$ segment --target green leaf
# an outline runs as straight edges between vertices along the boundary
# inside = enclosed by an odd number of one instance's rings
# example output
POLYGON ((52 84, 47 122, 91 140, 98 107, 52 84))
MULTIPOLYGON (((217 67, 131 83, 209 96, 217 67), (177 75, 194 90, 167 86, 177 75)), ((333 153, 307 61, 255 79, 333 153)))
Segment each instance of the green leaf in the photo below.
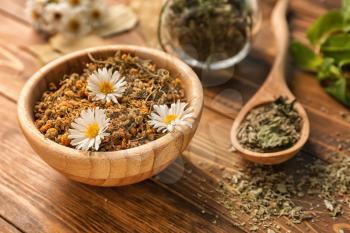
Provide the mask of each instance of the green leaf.
POLYGON ((343 69, 345 65, 346 66, 350 64, 350 59, 347 60, 345 59, 341 61, 341 63, 340 61, 338 65, 340 69, 343 69))
POLYGON ((350 0, 343 0, 342 3, 342 11, 343 17, 345 22, 348 23, 350 20, 350 0))
POLYGON ((342 3, 342 9, 345 10, 350 8, 350 0, 343 0, 342 3))
POLYGON ((350 34, 342 33, 340 34, 333 35, 329 37, 328 37, 326 41, 322 44, 321 49, 322 52, 328 51, 332 52, 337 51, 350 51, 350 34))
POLYGON ((318 78, 321 80, 336 78, 337 79, 342 77, 341 71, 339 69, 335 64, 335 60, 332 58, 325 58, 318 72, 318 78))
POLYGON ((347 79, 345 78, 341 78, 334 82, 333 82, 325 88, 327 92, 341 102, 349 106, 350 106, 350 96, 347 87, 347 79))
POLYGON ((350 106, 350 80, 346 77, 350 63, 350 0, 342 0, 342 8, 338 10, 329 12, 317 19, 312 25, 306 33, 312 47, 312 49, 300 43, 296 42, 292 43, 291 50, 293 56, 301 68, 317 72, 318 78, 322 83, 326 91, 337 100, 346 105, 350 106))
POLYGON ((350 51, 324 51, 323 54, 326 57, 330 57, 334 59, 335 59, 335 63, 337 64, 341 64, 343 61, 350 60, 350 51))
POLYGON ((303 69, 309 70, 312 71, 316 71, 321 64, 322 64, 323 60, 320 56, 314 53, 310 48, 303 44, 299 42, 293 42, 291 45, 291 51, 294 58, 297 64, 303 69))
POLYGON ((343 29, 343 16, 342 11, 338 10, 339 11, 332 11, 318 18, 312 25, 306 33, 308 38, 311 43, 312 44, 318 46, 322 44, 327 38, 330 35, 335 32, 344 30, 343 29))

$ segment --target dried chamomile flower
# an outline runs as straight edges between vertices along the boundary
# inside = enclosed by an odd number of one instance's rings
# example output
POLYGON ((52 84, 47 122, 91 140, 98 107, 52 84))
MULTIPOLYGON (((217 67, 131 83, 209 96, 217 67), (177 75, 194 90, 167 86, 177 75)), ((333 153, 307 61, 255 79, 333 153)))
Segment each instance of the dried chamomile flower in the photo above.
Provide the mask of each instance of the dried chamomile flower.
POLYGON ((163 133, 167 132, 171 132, 184 126, 192 127, 193 119, 193 108, 186 108, 188 104, 187 103, 183 103, 178 100, 176 103, 171 104, 170 108, 166 105, 153 105, 154 111, 151 113, 150 118, 151 120, 147 122, 159 131, 163 133))
POLYGON ((82 111, 80 117, 74 120, 71 124, 71 129, 68 130, 69 134, 68 138, 71 139, 71 145, 76 147, 76 149, 80 149, 86 151, 93 147, 97 151, 102 141, 105 136, 109 136, 109 133, 104 133, 109 125, 110 119, 106 117, 105 110, 97 108, 93 109, 89 109, 85 111, 82 111))
POLYGON ((113 71, 113 69, 109 69, 105 68, 99 69, 91 74, 88 80, 87 90, 94 96, 94 100, 98 101, 99 100, 105 100, 108 102, 113 101, 114 103, 118 103, 117 97, 118 98, 122 97, 126 89, 127 82, 126 82, 124 77, 122 77, 118 71, 113 71))
MULTIPOLYGON (((151 61, 142 59, 129 53, 118 51, 113 55, 102 60, 97 60, 90 55, 91 61, 84 64, 86 68, 79 72, 67 73, 57 79, 61 80, 57 83, 50 83, 48 89, 34 107, 35 126, 45 137, 62 145, 74 148, 69 137, 73 128, 72 124, 80 115, 82 111, 99 107, 105 110, 106 117, 110 119, 108 127, 104 132, 110 135, 104 137, 97 151, 117 151, 132 148, 143 145, 162 137, 166 134, 167 130, 162 133, 149 124, 150 117, 154 105, 163 105, 171 107, 171 103, 181 102, 184 104, 178 104, 178 110, 173 109, 173 114, 177 114, 178 118, 185 119, 186 112, 191 113, 190 109, 184 110, 188 101, 180 78, 172 75, 168 70, 159 67, 151 61), (119 103, 113 103, 111 98, 106 92, 114 87, 115 82, 119 82, 117 86, 117 92, 123 92, 120 98, 115 96, 119 103), (102 72, 108 75, 107 80, 114 85, 101 84, 100 77, 92 77, 102 72), (88 88, 94 78, 95 80, 94 88, 102 100, 98 101, 94 100, 95 96, 88 88), (112 75, 119 77, 118 81, 111 82, 112 75), (127 81, 123 84, 122 76, 127 81), (105 100, 110 97, 110 103, 105 100), (104 93, 100 93, 100 87, 104 93)), ((80 140, 74 141, 74 145, 78 145, 85 137, 84 127, 79 127, 82 132, 80 140)), ((94 147, 89 149, 95 151, 94 147)), ((187 119, 191 123, 191 119, 187 119)))

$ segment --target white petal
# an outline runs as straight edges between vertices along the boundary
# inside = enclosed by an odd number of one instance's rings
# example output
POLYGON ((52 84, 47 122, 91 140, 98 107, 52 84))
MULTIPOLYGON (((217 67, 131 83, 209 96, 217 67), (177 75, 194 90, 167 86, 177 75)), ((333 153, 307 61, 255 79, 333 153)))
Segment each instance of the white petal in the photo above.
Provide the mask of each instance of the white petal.
POLYGON ((104 137, 110 134, 105 132, 108 127, 110 119, 107 118, 105 114, 105 110, 98 107, 94 109, 90 109, 81 112, 80 117, 74 120, 71 125, 71 129, 68 130, 69 133, 68 138, 71 139, 71 145, 76 147, 77 149, 88 150, 93 147, 98 149, 99 145, 104 137), (95 138, 86 138, 85 131, 87 126, 93 123, 97 123, 99 127, 99 131, 95 138))
POLYGON ((108 69, 105 67, 103 68, 98 70, 94 72, 89 76, 88 83, 87 87, 89 92, 92 96, 94 96, 93 100, 95 101, 104 100, 109 101, 113 101, 114 103, 118 103, 118 102, 117 98, 121 97, 124 93, 126 89, 127 82, 126 82, 124 77, 120 78, 120 74, 118 71, 114 71, 114 73, 112 68, 108 69), (101 93, 99 87, 101 82, 109 82, 111 83, 113 88, 113 92, 106 95, 105 93, 101 93))
POLYGON ((98 136, 95 140, 95 147, 94 145, 96 152, 99 148, 99 146, 101 142, 101 138, 98 136))

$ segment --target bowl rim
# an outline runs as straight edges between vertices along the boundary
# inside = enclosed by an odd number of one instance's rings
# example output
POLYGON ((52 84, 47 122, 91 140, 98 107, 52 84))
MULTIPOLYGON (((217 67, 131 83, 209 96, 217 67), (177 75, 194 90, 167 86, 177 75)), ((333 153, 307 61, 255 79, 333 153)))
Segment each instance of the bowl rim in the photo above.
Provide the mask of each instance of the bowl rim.
POLYGON ((105 52, 122 51, 129 52, 143 59, 148 59, 147 56, 151 55, 160 58, 167 64, 172 63, 181 74, 187 74, 185 75, 180 75, 184 78, 189 78, 191 83, 190 92, 191 99, 187 102, 193 109, 194 117, 194 124, 198 121, 201 115, 203 104, 203 89, 200 80, 194 71, 186 64, 177 58, 162 51, 146 47, 130 45, 108 45, 106 46, 100 46, 86 49, 67 54, 49 63, 42 67, 29 78, 21 90, 17 104, 17 115, 20 126, 25 134, 31 134, 31 137, 51 151, 58 151, 65 155, 71 155, 78 159, 90 159, 90 155, 104 155, 93 157, 103 159, 103 157, 118 159, 125 156, 125 154, 129 155, 138 154, 149 151, 169 143, 181 134, 190 129, 186 128, 177 131, 171 132, 157 139, 142 145, 135 147, 122 150, 101 152, 99 151, 84 151, 62 145, 47 138, 37 129, 32 118, 31 113, 34 110, 29 106, 31 105, 28 96, 31 96, 32 92, 38 84, 40 80, 46 76, 52 69, 66 62, 91 54, 105 52), (140 53, 145 56, 140 56, 140 53))

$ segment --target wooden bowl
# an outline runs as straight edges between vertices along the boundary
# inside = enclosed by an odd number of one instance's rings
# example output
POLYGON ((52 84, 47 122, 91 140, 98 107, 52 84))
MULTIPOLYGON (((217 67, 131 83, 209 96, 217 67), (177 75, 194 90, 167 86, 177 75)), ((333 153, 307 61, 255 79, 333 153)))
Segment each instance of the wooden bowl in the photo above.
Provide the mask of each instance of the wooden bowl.
POLYGON ((201 84, 197 76, 185 63, 174 57, 157 50, 134 46, 118 45, 116 46, 106 46, 88 49, 73 53, 62 57, 46 65, 37 72, 27 81, 20 94, 17 108, 19 124, 26 138, 36 153, 49 165, 67 177, 73 180, 92 185, 103 186, 117 186, 131 184, 144 180, 158 173, 164 169, 175 160, 177 156, 185 150, 194 134, 198 125, 202 110, 203 104, 203 92, 201 84), (81 72, 85 64, 90 61, 87 54, 91 54, 94 58, 103 59, 114 55, 117 50, 124 51, 135 55, 143 59, 148 59, 153 61, 158 66, 169 70, 172 74, 180 77, 183 82, 187 99, 194 110, 194 122, 192 128, 185 128, 181 131, 169 133, 158 139, 143 145, 137 147, 124 150, 109 152, 86 152, 63 146, 46 138, 34 125, 33 107, 47 89, 48 82, 56 82, 62 78, 64 74, 69 74, 73 72, 81 72))

